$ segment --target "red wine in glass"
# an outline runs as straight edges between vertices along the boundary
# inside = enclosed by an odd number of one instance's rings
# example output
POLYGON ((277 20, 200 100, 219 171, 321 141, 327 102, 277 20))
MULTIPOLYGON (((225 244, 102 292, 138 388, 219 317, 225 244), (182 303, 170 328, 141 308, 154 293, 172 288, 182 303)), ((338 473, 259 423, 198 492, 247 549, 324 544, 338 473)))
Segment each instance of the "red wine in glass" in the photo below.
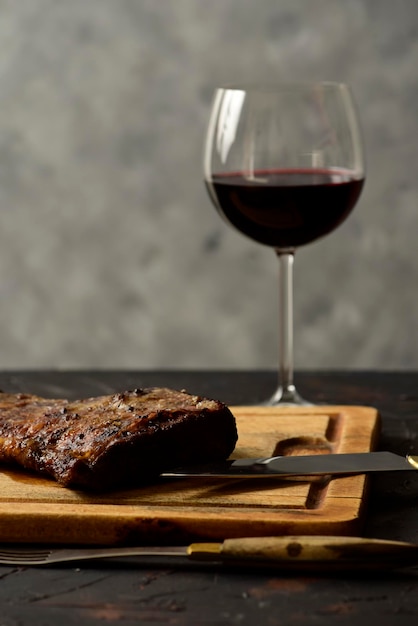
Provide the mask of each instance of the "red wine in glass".
POLYGON ((242 172, 215 173, 206 185, 211 188, 210 193, 219 211, 231 225, 252 239, 269 246, 282 249, 293 249, 313 241, 329 233, 342 223, 356 204, 364 183, 364 178, 351 171, 343 169, 291 169, 254 171, 250 177, 242 172))

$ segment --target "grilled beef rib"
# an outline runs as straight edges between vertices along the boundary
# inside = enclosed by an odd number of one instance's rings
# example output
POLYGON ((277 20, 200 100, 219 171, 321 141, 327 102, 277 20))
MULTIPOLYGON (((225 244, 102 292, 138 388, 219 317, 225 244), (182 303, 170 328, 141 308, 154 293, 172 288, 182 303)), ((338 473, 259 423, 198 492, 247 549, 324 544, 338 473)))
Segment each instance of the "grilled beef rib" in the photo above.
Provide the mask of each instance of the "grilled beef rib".
POLYGON ((52 477, 66 487, 103 491, 137 485, 155 479, 161 472, 179 465, 208 462, 226 459, 234 449, 237 439, 235 419, 229 409, 220 402, 165 388, 146 388, 117 394, 72 401, 64 399, 46 399, 34 395, 0 393, 0 462, 18 464, 27 469, 52 477))

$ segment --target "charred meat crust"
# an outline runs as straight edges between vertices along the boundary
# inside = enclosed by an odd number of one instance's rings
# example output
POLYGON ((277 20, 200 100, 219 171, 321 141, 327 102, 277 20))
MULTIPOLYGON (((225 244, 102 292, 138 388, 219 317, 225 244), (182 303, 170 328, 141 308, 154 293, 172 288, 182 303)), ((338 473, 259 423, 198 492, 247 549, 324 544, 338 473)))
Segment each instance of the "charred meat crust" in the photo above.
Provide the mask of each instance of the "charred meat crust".
POLYGON ((47 399, 32 395, 0 393, 0 462, 16 463, 26 468, 52 477, 64 486, 91 490, 102 491, 139 484, 152 480, 161 472, 177 465, 216 461, 227 458, 234 449, 237 439, 235 419, 229 409, 221 402, 191 395, 185 392, 162 388, 145 388, 113 395, 89 398, 72 402, 64 399, 47 399))

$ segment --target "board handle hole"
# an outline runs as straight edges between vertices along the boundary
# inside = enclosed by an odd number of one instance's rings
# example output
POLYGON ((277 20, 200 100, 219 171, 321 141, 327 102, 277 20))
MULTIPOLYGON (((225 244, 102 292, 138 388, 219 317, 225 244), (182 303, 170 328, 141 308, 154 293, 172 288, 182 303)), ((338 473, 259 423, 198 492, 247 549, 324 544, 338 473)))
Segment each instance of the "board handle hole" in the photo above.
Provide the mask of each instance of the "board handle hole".
POLYGON ((313 436, 298 436, 278 441, 274 449, 272 456, 294 456, 322 454, 329 454, 333 452, 334 445, 325 438, 313 436))

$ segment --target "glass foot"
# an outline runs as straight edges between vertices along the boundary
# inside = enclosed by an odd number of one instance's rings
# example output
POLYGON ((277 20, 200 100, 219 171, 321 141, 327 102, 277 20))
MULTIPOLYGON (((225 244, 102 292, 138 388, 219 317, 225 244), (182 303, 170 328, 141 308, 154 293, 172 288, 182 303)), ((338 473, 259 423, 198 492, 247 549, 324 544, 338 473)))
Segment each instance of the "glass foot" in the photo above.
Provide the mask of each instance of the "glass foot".
POLYGON ((313 403, 306 401, 297 391, 294 385, 291 385, 285 388, 279 387, 272 397, 263 404, 266 406, 312 406, 313 403))

